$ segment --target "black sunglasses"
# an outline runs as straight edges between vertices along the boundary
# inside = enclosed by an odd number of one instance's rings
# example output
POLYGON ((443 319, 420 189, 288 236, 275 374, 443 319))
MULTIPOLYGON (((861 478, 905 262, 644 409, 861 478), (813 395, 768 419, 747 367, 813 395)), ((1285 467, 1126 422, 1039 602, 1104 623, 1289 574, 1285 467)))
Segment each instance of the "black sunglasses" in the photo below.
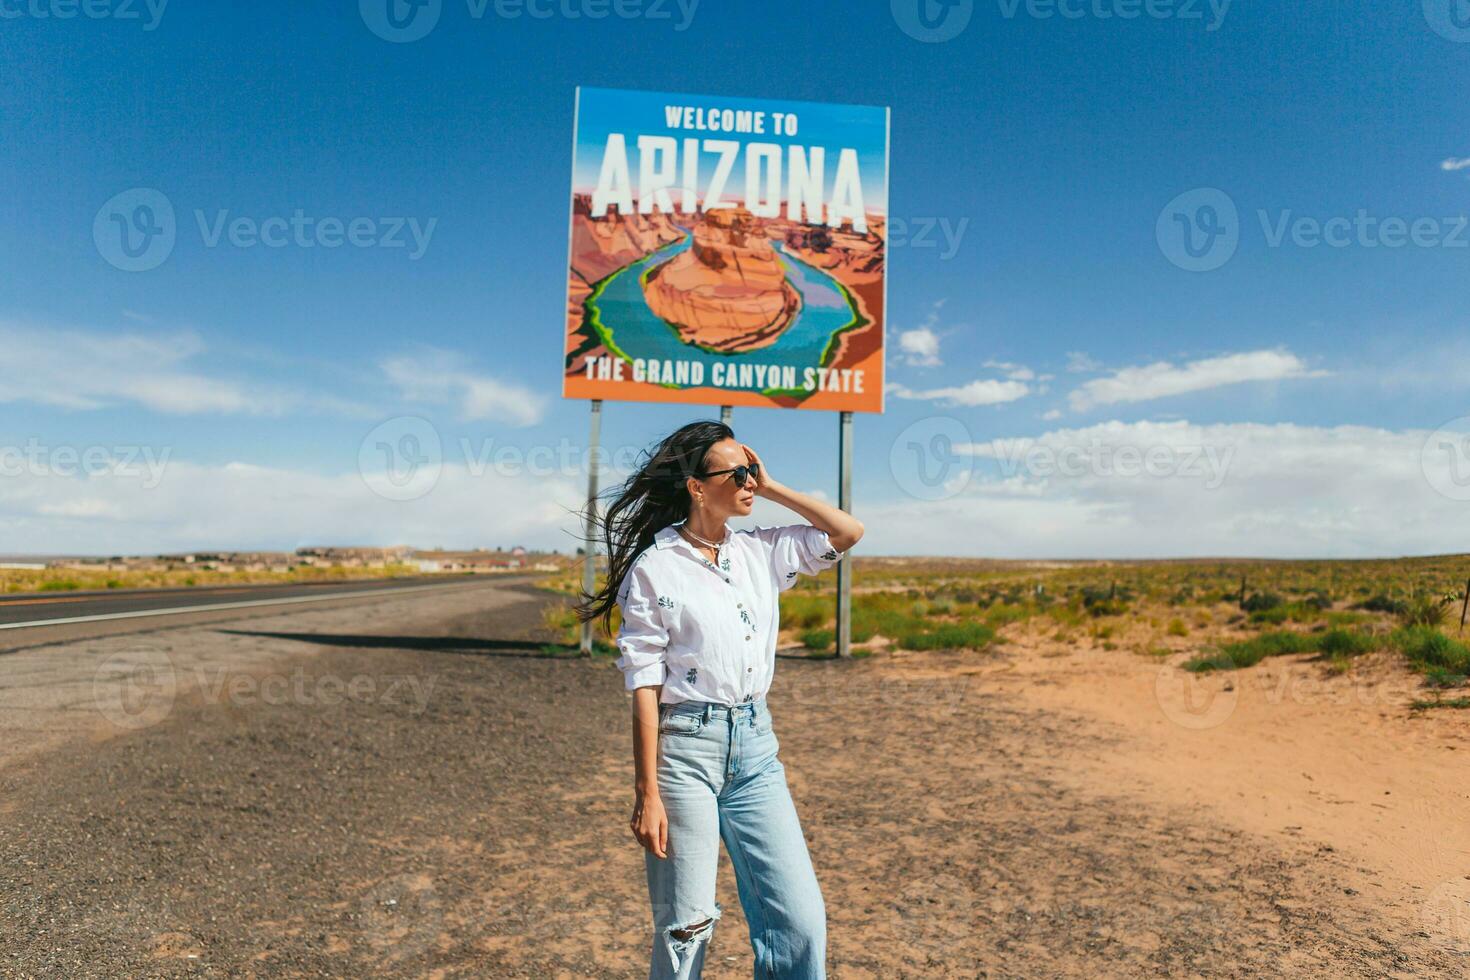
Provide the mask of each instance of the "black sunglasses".
POLYGON ((703 479, 727 473, 733 473, 736 488, 744 488, 748 476, 754 476, 758 481, 760 472, 760 463, 754 463, 718 471, 713 471, 696 474, 699 478, 703 479))

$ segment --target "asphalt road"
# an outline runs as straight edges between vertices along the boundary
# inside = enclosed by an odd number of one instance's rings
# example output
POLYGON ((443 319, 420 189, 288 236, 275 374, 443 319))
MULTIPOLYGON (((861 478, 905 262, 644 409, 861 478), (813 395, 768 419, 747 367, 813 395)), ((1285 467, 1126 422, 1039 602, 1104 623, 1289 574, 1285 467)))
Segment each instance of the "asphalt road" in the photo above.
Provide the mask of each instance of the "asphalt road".
MULTIPOLYGON (((43 594, 31 593, 0 596, 0 652, 44 644, 199 623, 278 613, 294 607, 331 607, 341 603, 372 603, 394 595, 455 588, 486 581, 484 576, 456 575, 285 584, 209 586, 182 588, 90 591, 43 594)), ((525 581, 525 576, 497 576, 500 581, 525 581)))

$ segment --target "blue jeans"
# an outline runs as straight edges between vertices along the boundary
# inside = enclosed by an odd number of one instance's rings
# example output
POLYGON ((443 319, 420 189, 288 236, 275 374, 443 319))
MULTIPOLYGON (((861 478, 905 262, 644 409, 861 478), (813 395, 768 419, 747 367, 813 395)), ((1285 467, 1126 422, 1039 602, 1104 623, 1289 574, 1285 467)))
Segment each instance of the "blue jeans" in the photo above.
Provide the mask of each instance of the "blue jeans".
POLYGON ((722 910, 715 900, 719 842, 722 838, 732 862, 755 956, 755 978, 806 980, 825 977, 826 920, 824 903, 777 751, 778 745, 765 699, 728 706, 693 700, 660 706, 657 779, 669 823, 666 859, 644 850, 654 926, 649 980, 698 980, 709 940, 722 910))

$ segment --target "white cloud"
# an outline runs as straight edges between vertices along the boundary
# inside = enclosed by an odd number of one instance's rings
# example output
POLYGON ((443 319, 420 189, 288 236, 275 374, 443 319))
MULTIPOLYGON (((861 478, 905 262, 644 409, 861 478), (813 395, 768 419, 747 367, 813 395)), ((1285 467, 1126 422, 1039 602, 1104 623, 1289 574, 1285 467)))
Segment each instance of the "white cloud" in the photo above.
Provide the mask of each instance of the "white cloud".
POLYGON ((186 370, 183 365, 203 351, 203 341, 191 331, 148 335, 134 333, 102 334, 68 330, 37 330, 0 323, 0 372, 6 379, 0 387, 0 401, 29 401, 70 409, 98 409, 122 403, 134 403, 156 411, 169 413, 267 411, 275 407, 269 399, 254 398, 235 383, 186 370))
POLYGON ((49 517, 72 518, 108 518, 117 519, 122 517, 122 512, 114 503, 101 499, 81 497, 60 502, 40 504, 36 510, 38 514, 49 517))
POLYGON ((320 408, 336 412, 349 412, 350 403, 314 395, 303 395, 274 386, 241 381, 206 372, 194 365, 207 351, 203 340, 195 331, 105 333, 63 329, 38 329, 0 322, 0 402, 29 402, 72 410, 96 410, 130 404, 169 415, 226 414, 277 416, 300 408, 320 408))
POLYGON ((924 322, 916 328, 900 331, 898 335, 898 351, 905 365, 918 367, 935 367, 943 364, 938 354, 942 335, 937 330, 940 312, 946 303, 946 299, 940 299, 933 302, 924 322))
MULTIPOLYGON (((1366 427, 1112 422, 954 447, 977 466, 970 484, 946 500, 875 500, 860 491, 858 513, 869 530, 860 551, 867 554, 960 555, 1002 557, 1365 557, 1470 551, 1463 502, 1436 492, 1425 472, 1463 487, 1470 466, 1453 473, 1443 453, 1426 453, 1427 432, 1366 427)), ((446 464, 431 493, 402 503, 375 494, 357 471, 325 475, 239 463, 216 467, 169 460, 159 481, 145 472, 110 471, 88 477, 23 472, 0 480, 0 537, 6 552, 119 554, 218 548, 283 548, 326 543, 468 547, 516 543, 571 552, 580 541, 581 526, 574 513, 584 503, 585 473, 515 472, 458 460, 446 464)), ((608 487, 624 474, 607 474, 608 487)))
POLYGON ((403 398, 410 401, 453 406, 462 421, 495 420, 518 426, 534 425, 543 418, 546 410, 546 398, 529 388, 472 372, 461 357, 453 352, 432 348, 424 348, 416 353, 397 356, 383 361, 380 366, 390 381, 398 387, 403 398))
MULTIPOLYGON (((1008 403, 1027 396, 1033 391, 1027 383, 1036 379, 1032 370, 1022 365, 988 359, 983 366, 1006 373, 1006 379, 978 379, 964 384, 915 389, 896 381, 885 384, 885 392, 901 399, 935 402, 953 407, 973 407, 1008 403)), ((945 299, 934 302, 923 326, 902 332, 899 337, 899 346, 905 365, 931 367, 942 365, 939 353, 941 334, 935 330, 945 299)))
POLYGON ((980 461, 970 484, 953 497, 937 501, 906 499, 858 508, 869 531, 861 548, 872 553, 1012 557, 1354 557, 1438 554, 1470 550, 1470 530, 1464 522, 1464 503, 1437 492, 1426 477, 1426 466, 1448 480, 1450 461, 1425 453, 1427 430, 1394 431, 1360 426, 1320 427, 1252 424, 1126 423, 1114 421, 1083 428, 1055 430, 1034 438, 977 443, 960 449, 980 461))
POLYGON ((1111 375, 1086 382, 1070 394, 1069 401, 1073 411, 1085 411, 1098 406, 1144 401, 1253 381, 1268 381, 1325 376, 1328 372, 1320 370, 1309 370, 1301 360, 1286 350, 1277 349, 1246 352, 1191 361, 1181 366, 1162 361, 1148 365, 1123 368, 1111 375))
POLYGON ((1103 366, 1086 353, 1078 351, 1067 352, 1067 359, 1066 371, 1074 373, 1083 373, 1101 370, 1103 366))
POLYGON ((169 460, 158 481, 141 472, 70 475, 24 472, 0 480, 0 538, 7 553, 143 554, 200 549, 289 549, 312 544, 342 544, 471 547, 518 543, 570 551, 580 544, 580 524, 571 511, 583 506, 586 477, 534 471, 511 472, 494 465, 469 465, 461 460, 445 464, 434 488, 416 500, 396 501, 377 495, 358 472, 325 475, 240 463, 214 467, 169 460))
POLYGON ((890 383, 885 386, 886 392, 900 399, 933 401, 952 406, 972 407, 1000 404, 1015 401, 1028 395, 1031 389, 1025 383, 1007 380, 976 380, 964 385, 921 389, 911 389, 899 383, 890 383))
POLYGON ((1445 159, 1441 164, 1442 171, 1458 171, 1470 168, 1470 158, 1452 158, 1445 159))
POLYGON ((984 361, 984 366, 993 369, 1003 371, 1009 379, 1019 381, 1027 381, 1038 380, 1035 372, 1026 366, 1013 363, 993 360, 984 361))
POLYGON ((939 352, 940 337, 926 326, 899 332, 899 351, 903 356, 904 363, 911 366, 931 367, 940 365, 939 352))
MULTIPOLYGON (((1436 335, 1423 332, 1413 344, 1404 344, 1399 330, 1388 328, 1354 345, 1357 352, 1353 365, 1336 372, 1337 380, 1356 385, 1377 386, 1396 396, 1431 397, 1463 392, 1470 387, 1470 340, 1460 331, 1436 335)), ((1448 408, 1458 414, 1457 402, 1446 402, 1448 408)))

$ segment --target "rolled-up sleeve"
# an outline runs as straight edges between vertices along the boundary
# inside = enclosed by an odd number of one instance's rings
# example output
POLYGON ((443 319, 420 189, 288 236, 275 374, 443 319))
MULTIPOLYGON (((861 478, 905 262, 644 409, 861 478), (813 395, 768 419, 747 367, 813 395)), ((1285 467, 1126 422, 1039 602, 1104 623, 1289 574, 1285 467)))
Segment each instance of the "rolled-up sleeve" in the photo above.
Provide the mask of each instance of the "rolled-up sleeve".
POLYGON ((798 574, 815 575, 837 564, 845 554, 835 549, 827 532, 810 524, 794 524, 778 527, 759 527, 754 534, 766 548, 781 591, 789 589, 795 582, 798 574))
POLYGON ((663 684, 665 679, 665 655, 670 636, 663 623, 654 586, 643 563, 637 561, 626 574, 618 595, 618 603, 622 613, 622 623, 615 643, 620 653, 616 663, 624 675, 626 690, 631 691, 640 687, 663 684))

